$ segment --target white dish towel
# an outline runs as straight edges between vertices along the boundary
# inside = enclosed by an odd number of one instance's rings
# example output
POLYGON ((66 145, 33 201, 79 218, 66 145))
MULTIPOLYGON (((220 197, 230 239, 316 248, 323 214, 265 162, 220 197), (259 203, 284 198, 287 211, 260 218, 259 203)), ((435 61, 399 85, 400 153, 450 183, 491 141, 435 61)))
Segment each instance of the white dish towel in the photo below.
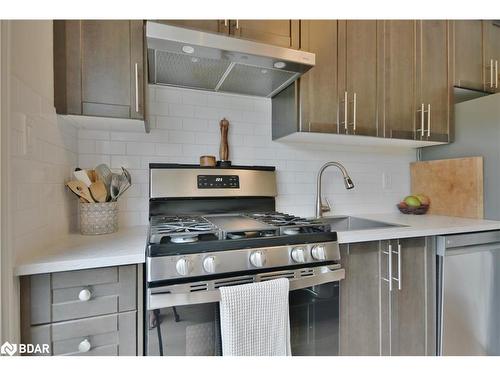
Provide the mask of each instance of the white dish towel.
POLYGON ((289 313, 289 281, 285 278, 281 278, 262 282, 220 288, 221 297, 220 312, 222 347, 222 355, 227 356, 280 356, 291 355, 289 313))

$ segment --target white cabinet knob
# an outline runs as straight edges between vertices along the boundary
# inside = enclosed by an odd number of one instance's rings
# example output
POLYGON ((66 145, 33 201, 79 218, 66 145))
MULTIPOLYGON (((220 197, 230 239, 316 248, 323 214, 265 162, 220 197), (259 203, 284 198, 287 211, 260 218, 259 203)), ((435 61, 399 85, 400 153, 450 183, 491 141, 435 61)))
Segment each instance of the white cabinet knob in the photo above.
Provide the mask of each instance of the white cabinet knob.
POLYGON ((255 267, 260 268, 264 266, 266 261, 266 260, 265 256, 263 252, 258 250, 251 253, 250 258, 250 263, 255 267))
POLYGON ((91 347, 91 345, 88 339, 85 339, 79 343, 78 348, 79 352, 84 353, 90 351, 91 347))
POLYGON ((208 256, 210 257, 206 257, 203 261, 203 266, 204 270, 208 273, 215 273, 216 265, 216 258, 213 256, 208 256))
POLYGON ((179 275, 184 276, 188 275, 190 271, 190 261, 186 258, 182 258, 178 260, 176 264, 176 270, 179 275))
POLYGON ((297 263, 304 263, 305 261, 305 252, 304 248, 300 247, 298 247, 292 249, 291 254, 292 260, 297 263))
POLYGON ((313 259, 321 261, 326 260, 326 256, 325 247, 322 245, 316 245, 312 247, 311 254, 313 258, 313 259))
POLYGON ((80 301, 88 301, 91 299, 92 295, 90 290, 88 289, 83 289, 79 292, 78 297, 80 301))

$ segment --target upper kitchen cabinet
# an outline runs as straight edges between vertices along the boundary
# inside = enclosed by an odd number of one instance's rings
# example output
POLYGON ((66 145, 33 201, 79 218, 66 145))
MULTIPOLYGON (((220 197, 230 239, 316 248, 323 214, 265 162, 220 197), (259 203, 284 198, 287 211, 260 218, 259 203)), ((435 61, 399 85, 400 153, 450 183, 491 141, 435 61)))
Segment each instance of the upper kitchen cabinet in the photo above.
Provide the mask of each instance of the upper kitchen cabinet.
POLYGON ((421 147, 446 143, 452 139, 452 116, 453 100, 450 67, 449 21, 385 20, 312 20, 301 21, 300 48, 316 54, 316 65, 293 86, 288 87, 273 97, 272 108, 273 139, 280 139, 298 142, 327 142, 345 144, 387 145, 421 147), (346 137, 344 135, 369 137, 346 137))
POLYGON ((417 54, 416 85, 417 89, 416 96, 415 115, 417 120, 416 133, 417 139, 441 142, 449 142, 452 137, 452 131, 453 88, 451 81, 450 67, 449 30, 449 22, 442 20, 423 20, 417 22, 417 54))
POLYGON ((484 90, 486 82, 484 81, 485 75, 483 35, 483 22, 480 20, 456 20, 451 22, 451 28, 453 43, 453 64, 454 72, 453 84, 458 87, 479 90, 484 90))
POLYGON ((299 96, 301 112, 301 123, 305 131, 335 133, 339 132, 338 121, 338 104, 337 49, 337 21, 331 20, 309 20, 301 22, 300 34, 301 48, 316 55, 316 66, 301 77, 299 85, 299 96))
POLYGON ((299 49, 299 25, 300 21, 296 20, 230 20, 229 25, 230 29, 229 33, 234 36, 265 43, 284 47, 299 49))
POLYGON ((197 30, 215 33, 229 34, 229 20, 218 20, 212 19, 210 20, 155 20, 155 22, 169 24, 173 26, 183 27, 197 30))
POLYGON ((68 21, 54 21, 54 100, 57 113, 62 114, 82 115, 121 118, 145 120, 145 95, 146 83, 143 21, 113 20, 102 21, 98 20, 85 21, 72 20, 68 21))
POLYGON ((388 20, 379 22, 379 43, 382 47, 379 56, 380 65, 379 86, 379 96, 380 116, 379 120, 380 128, 379 135, 390 138, 415 140, 415 85, 416 63, 416 20, 388 20))
POLYGON ((486 90, 492 92, 500 92, 499 84, 500 76, 499 70, 500 60, 500 20, 488 20, 483 22, 484 48, 485 66, 486 70, 485 87, 486 90))
POLYGON ((378 132, 377 113, 377 37, 378 29, 376 20, 349 20, 347 21, 338 21, 338 91, 341 97, 340 106, 341 119, 339 128, 341 133, 347 134, 376 136, 378 132))

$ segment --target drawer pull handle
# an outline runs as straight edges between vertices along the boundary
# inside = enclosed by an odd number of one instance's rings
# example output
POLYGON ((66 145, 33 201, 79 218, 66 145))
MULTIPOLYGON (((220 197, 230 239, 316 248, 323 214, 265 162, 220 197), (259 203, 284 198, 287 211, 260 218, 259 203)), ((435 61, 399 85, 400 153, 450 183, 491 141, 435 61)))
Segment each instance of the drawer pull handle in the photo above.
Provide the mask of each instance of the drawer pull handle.
POLYGON ((84 353, 85 353, 91 350, 91 345, 88 339, 85 339, 79 343, 78 348, 79 352, 84 353))
POLYGON ((79 292, 78 297, 80 301, 88 301, 91 299, 92 295, 90 290, 88 289, 83 289, 79 292))

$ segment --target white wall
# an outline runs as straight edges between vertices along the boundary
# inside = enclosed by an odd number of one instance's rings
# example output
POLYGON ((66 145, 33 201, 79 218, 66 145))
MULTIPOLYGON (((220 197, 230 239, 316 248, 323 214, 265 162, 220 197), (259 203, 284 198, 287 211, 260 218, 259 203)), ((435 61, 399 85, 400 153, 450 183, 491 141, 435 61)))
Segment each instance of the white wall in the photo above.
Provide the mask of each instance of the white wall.
POLYGON ((323 192, 334 205, 334 214, 352 214, 394 211, 396 203, 409 192, 409 162, 415 161, 415 152, 411 150, 379 149, 361 147, 309 144, 294 145, 271 141, 271 103, 269 99, 239 96, 157 86, 150 86, 150 103, 152 130, 150 134, 145 134, 141 126, 122 123, 126 131, 116 131, 121 125, 115 120, 106 121, 72 118, 82 126, 78 132, 78 151, 79 167, 91 168, 100 163, 109 163, 112 168, 127 167, 131 170, 134 186, 120 202, 121 225, 147 224, 148 194, 148 162, 198 163, 200 155, 209 154, 218 156, 219 138, 219 121, 225 116, 230 122, 229 140, 230 146, 230 158, 234 164, 249 165, 271 165, 277 167, 279 195, 277 200, 278 210, 306 216, 314 215, 315 178, 317 171, 324 162, 334 160, 343 163, 351 175, 356 185, 355 190, 345 191, 339 171, 331 169, 325 174, 323 192))
MULTIPOLYGON (((7 226, 9 261, 13 264, 33 254, 42 253, 49 244, 75 227, 76 201, 65 189, 64 184, 77 162, 77 129, 70 124, 58 122, 53 104, 52 21, 6 21, 8 65, 5 77, 8 87, 8 107, 6 132, 7 140, 7 171, 3 171, 7 176, 7 201, 8 219, 7 226)), ((17 298, 17 280, 11 275, 9 282, 9 289, 13 294, 7 307, 11 308, 9 321, 7 325, 10 331, 7 335, 16 339, 18 325, 15 299, 17 298)))

